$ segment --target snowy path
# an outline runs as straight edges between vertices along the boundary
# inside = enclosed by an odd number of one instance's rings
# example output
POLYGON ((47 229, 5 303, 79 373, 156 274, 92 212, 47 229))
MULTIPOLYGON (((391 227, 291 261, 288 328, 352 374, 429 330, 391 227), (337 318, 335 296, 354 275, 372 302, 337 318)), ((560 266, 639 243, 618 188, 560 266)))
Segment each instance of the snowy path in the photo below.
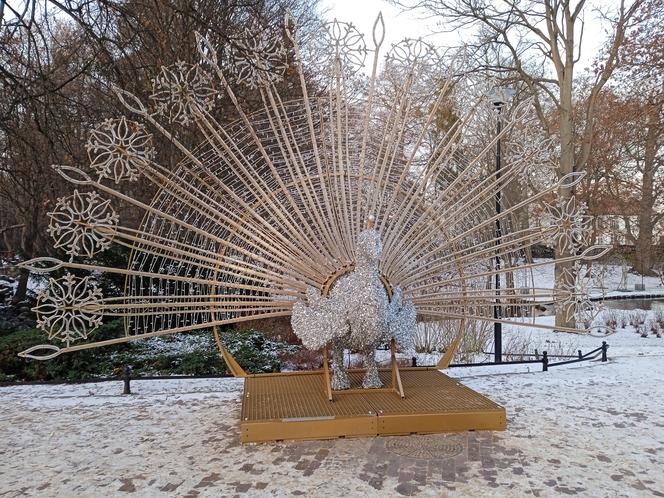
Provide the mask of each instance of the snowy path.
MULTIPOLYGON (((566 493, 587 496, 664 496, 664 339, 642 339, 629 331, 610 338, 609 363, 592 362, 541 371, 502 373, 495 369, 454 369, 448 373, 507 407, 508 430, 499 434, 483 432, 443 435, 280 443, 240 446, 238 432, 241 380, 132 381, 133 396, 120 396, 121 382, 67 386, 28 386, 0 388, 0 497, 25 496, 234 496, 388 496, 410 494, 420 496, 559 496, 566 493), (401 455, 443 446, 457 449, 457 455, 445 458, 417 459, 401 455)), ((582 350, 594 347, 599 339, 583 338, 582 350)))

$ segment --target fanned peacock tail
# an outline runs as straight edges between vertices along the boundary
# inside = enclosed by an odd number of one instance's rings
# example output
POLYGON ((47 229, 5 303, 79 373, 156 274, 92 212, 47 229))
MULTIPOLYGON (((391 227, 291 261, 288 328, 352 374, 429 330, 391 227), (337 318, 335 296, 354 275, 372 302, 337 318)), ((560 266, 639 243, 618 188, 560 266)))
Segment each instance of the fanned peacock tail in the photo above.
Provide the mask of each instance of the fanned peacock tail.
POLYGON ((68 271, 38 296, 39 326, 65 346, 40 345, 21 355, 45 360, 66 352, 147 337, 199 330, 260 318, 290 316, 296 302, 306 302, 308 288, 325 294, 333 283, 357 264, 357 240, 371 216, 384 246, 378 267, 382 281, 415 307, 418 319, 484 320, 543 327, 531 320, 511 319, 495 311, 496 303, 526 312, 547 300, 572 312, 586 298, 575 277, 572 285, 536 289, 529 272, 540 263, 528 263, 524 255, 530 246, 553 240, 580 252, 569 261, 595 260, 609 249, 601 245, 585 249, 589 227, 581 205, 549 206, 550 223, 524 227, 515 222, 515 215, 551 198, 560 187, 576 185, 583 175, 575 173, 551 182, 524 200, 495 212, 495 194, 523 181, 538 160, 538 149, 524 150, 496 172, 488 172, 484 160, 521 117, 521 107, 504 117, 502 131, 469 157, 461 153, 464 138, 485 105, 480 98, 441 133, 438 117, 448 102, 461 58, 445 65, 434 48, 419 40, 406 40, 383 51, 384 25, 380 15, 375 22, 370 47, 352 25, 333 21, 314 46, 300 47, 291 18, 285 21, 291 64, 298 72, 302 98, 283 102, 276 87, 288 65, 282 40, 266 38, 263 31, 247 32, 228 70, 222 69, 213 45, 197 34, 201 64, 179 63, 163 69, 155 79, 151 102, 144 102, 121 88, 114 91, 132 116, 106 121, 92 130, 88 143, 89 168, 60 165, 54 167, 77 188, 71 196, 59 200, 51 217, 50 234, 71 259, 36 258, 21 266, 43 274, 63 268, 68 271), (92 278, 73 276, 68 269, 124 275, 124 296, 104 297, 92 278), (83 262, 115 243, 132 250, 128 268, 103 267, 83 262), (156 162, 152 134, 163 134, 183 158, 174 171, 156 162), (149 205, 122 193, 115 186, 141 177, 156 185, 157 193, 149 205), (222 127, 210 112, 220 91, 231 99, 240 117, 233 125, 222 127), (125 336, 94 342, 94 330, 106 316, 125 318, 125 336), (232 88, 237 84, 249 86, 262 103, 262 111, 247 114, 232 88), (123 226, 112 205, 126 203, 144 214, 139 229, 123 226), (195 127, 201 138, 200 146, 191 149, 173 132, 175 125, 195 127), (311 88, 305 82, 305 67, 313 68, 317 76, 311 88), (503 285, 498 290, 488 285, 498 274, 503 285), (520 275, 518 284, 506 275, 520 275))

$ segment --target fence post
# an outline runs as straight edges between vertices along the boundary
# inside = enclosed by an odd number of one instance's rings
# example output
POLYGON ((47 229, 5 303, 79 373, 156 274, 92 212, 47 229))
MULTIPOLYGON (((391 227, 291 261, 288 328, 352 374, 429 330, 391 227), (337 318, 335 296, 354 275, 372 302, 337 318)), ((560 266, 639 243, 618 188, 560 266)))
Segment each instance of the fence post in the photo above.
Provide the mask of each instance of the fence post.
POLYGON ((602 343, 602 355, 601 360, 602 362, 606 362, 607 360, 607 352, 608 346, 605 340, 602 343))
POLYGON ((125 365, 124 374, 124 386, 123 395, 127 395, 131 394, 130 383, 130 370, 131 370, 129 365, 125 365))
POLYGON ((535 356, 536 360, 539 360, 539 354, 537 349, 535 349, 535 356))
POLYGON ((578 358, 581 359, 582 359, 582 351, 580 350, 578 350, 578 358))
POLYGON ((548 371, 548 358, 547 351, 543 351, 542 356, 542 371, 548 371))
POLYGON ((414 356, 413 355, 411 362, 411 366, 413 367, 417 367, 417 358, 414 356))

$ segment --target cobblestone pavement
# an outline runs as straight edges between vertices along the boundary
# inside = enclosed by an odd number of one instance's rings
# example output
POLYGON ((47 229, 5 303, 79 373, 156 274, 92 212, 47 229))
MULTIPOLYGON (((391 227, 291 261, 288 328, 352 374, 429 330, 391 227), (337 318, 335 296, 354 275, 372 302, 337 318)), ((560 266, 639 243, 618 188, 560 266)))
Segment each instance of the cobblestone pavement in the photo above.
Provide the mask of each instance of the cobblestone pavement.
POLYGON ((588 496, 664 496, 664 384, 664 355, 620 357, 606 364, 595 363, 543 372, 484 375, 453 371, 466 384, 502 404, 508 411, 508 430, 504 432, 476 432, 422 436, 366 438, 245 445, 239 443, 238 424, 242 383, 238 380, 133 381, 133 396, 120 396, 121 384, 115 382, 69 386, 28 386, 0 388, 0 496, 299 496, 559 496, 564 494, 588 496))

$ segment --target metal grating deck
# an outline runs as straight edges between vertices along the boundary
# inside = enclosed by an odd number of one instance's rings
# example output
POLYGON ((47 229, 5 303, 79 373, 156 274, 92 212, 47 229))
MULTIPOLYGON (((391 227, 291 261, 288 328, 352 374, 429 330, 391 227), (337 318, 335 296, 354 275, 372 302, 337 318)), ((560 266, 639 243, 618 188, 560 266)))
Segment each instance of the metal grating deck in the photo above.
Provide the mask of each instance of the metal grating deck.
MULTIPOLYGON (((402 399, 394 392, 364 390, 352 393, 334 392, 333 403, 327 400, 322 372, 296 372, 247 376, 245 380, 241 416, 241 438, 243 442, 251 442, 296 439, 318 439, 353 436, 367 436, 475 430, 505 430, 506 416, 504 408, 478 393, 434 369, 406 368, 400 371, 406 398, 402 399)), ((364 371, 350 370, 352 387, 359 387, 364 371)), ((380 374, 384 384, 389 387, 391 380, 391 370, 381 370, 380 374)))

